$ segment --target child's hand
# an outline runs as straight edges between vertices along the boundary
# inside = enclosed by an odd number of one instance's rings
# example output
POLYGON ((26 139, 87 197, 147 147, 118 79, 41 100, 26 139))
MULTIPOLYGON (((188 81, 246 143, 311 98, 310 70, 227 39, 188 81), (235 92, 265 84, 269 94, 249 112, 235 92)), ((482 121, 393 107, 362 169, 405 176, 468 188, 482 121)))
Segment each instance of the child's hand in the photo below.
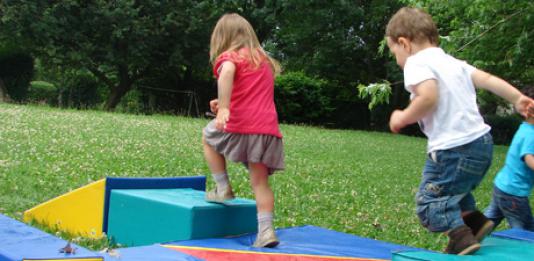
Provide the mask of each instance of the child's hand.
POLYGON ((401 129, 405 127, 406 125, 403 120, 403 111, 401 110, 394 110, 390 118, 389 127, 390 125, 390 130, 394 133, 399 133, 401 129))
POLYGON ((218 99, 214 99, 209 102, 211 112, 214 112, 212 113, 217 114, 218 110, 218 99))
POLYGON ((221 131, 224 131, 226 124, 229 119, 230 113, 229 109, 225 108, 222 108, 217 110, 217 115, 215 120, 216 128, 221 131))
POLYGON ((534 100, 524 95, 521 95, 517 100, 514 105, 516 110, 524 117, 528 119, 529 118, 534 117, 534 100))

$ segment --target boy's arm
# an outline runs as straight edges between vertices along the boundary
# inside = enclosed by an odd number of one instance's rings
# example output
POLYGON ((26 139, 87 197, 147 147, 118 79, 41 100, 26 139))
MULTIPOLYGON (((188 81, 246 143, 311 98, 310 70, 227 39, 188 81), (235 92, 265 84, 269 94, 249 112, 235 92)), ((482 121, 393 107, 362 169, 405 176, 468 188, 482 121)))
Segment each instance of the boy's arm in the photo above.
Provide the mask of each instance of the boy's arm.
POLYGON ((230 100, 232 91, 235 72, 236 69, 235 64, 229 61, 224 61, 220 66, 221 68, 219 73, 218 84, 218 107, 216 119, 216 128, 222 131, 225 127, 230 115, 229 107, 230 105, 230 100))
POLYGON ((415 99, 412 99, 408 107, 403 110, 395 110, 392 114, 390 120, 390 128, 392 132, 397 133, 403 128, 408 125, 417 122, 429 113, 434 110, 438 102, 438 98, 439 94, 436 80, 431 79, 422 82, 412 88, 415 95, 415 99))
POLYGON ((530 154, 528 154, 524 156, 524 160, 527 165, 530 169, 534 171, 534 155, 530 154))
POLYGON ((502 79, 481 70, 476 69, 472 74, 471 77, 475 86, 489 91, 505 99, 509 102, 513 104, 518 112, 525 118, 534 117, 534 101, 523 94, 518 90, 510 84, 502 79))

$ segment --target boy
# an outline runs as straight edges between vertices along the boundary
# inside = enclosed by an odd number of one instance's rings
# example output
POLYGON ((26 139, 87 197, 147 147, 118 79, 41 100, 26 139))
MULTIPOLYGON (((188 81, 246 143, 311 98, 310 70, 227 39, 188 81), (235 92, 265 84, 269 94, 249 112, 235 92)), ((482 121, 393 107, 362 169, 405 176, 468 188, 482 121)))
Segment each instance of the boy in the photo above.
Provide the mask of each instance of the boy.
MULTIPOLYGON (((498 173, 494 181, 494 188, 492 201, 484 214, 495 223, 496 227, 505 217, 511 227, 534 231, 534 220, 528 198, 534 185, 534 117, 530 117, 523 122, 515 134, 508 151, 504 166, 498 173)), ((524 91, 527 96, 534 97, 534 85, 524 91)))
POLYGON ((427 151, 428 155, 423 171, 422 181, 416 195, 417 213, 423 226, 434 232, 445 232, 450 239, 445 251, 447 253, 463 255, 477 251, 484 236, 491 231, 493 224, 476 209, 476 202, 471 192, 480 182, 491 164, 493 148, 493 144, 489 126, 485 124, 477 108, 475 86, 488 90, 514 104, 518 112, 525 116, 534 113, 534 102, 505 81, 473 67, 444 53, 438 46, 438 34, 437 29, 430 15, 419 9, 405 7, 399 10, 390 20, 386 29, 387 45, 404 73, 405 89, 411 93, 411 103, 403 110, 395 110, 390 117, 390 130, 396 134, 407 125, 418 122, 422 130, 428 138, 427 151))

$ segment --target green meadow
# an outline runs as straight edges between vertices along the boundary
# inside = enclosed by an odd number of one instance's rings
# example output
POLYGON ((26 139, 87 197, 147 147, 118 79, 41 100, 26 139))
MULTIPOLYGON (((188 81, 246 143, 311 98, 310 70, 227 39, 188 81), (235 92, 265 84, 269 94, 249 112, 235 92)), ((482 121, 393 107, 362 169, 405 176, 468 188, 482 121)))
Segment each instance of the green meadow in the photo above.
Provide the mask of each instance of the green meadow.
MULTIPOLYGON (((202 157, 201 130, 209 120, 163 115, 146 116, 92 111, 68 110, 29 105, 0 104, 0 213, 21 220, 24 211, 40 203, 107 176, 120 177, 162 177, 206 175, 209 171, 202 157)), ((447 240, 445 236, 428 232, 420 225, 414 211, 414 196, 418 186, 425 157, 426 139, 385 133, 348 130, 336 130, 305 126, 282 125, 286 158, 286 170, 275 174, 270 181, 276 197, 275 226, 282 227, 313 225, 370 238, 434 250, 443 250, 447 240)), ((484 181, 475 193, 480 208, 485 208, 490 200, 493 177, 503 162, 507 146, 495 146, 494 162, 484 181)), ((229 164, 229 172, 232 184, 238 197, 253 198, 246 169, 241 164, 229 164)), ((96 250, 103 247, 106 242, 92 242, 76 239, 86 246, 96 250)), ((213 187, 212 179, 208 179, 208 187, 213 187)))

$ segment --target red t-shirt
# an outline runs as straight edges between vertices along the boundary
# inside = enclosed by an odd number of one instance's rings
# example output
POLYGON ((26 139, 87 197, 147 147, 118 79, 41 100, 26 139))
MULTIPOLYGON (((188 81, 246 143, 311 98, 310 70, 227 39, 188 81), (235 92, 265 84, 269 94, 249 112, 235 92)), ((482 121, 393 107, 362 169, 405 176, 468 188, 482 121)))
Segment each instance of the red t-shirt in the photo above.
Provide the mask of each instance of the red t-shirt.
POLYGON ((267 60, 264 60, 258 68, 246 58, 247 49, 242 49, 238 52, 226 52, 220 55, 216 60, 213 70, 215 77, 219 77, 219 68, 224 61, 229 61, 235 64, 236 68, 230 102, 230 116, 225 128, 225 132, 245 134, 264 134, 271 135, 282 138, 278 123, 278 119, 274 101, 274 78, 272 70, 267 60))

